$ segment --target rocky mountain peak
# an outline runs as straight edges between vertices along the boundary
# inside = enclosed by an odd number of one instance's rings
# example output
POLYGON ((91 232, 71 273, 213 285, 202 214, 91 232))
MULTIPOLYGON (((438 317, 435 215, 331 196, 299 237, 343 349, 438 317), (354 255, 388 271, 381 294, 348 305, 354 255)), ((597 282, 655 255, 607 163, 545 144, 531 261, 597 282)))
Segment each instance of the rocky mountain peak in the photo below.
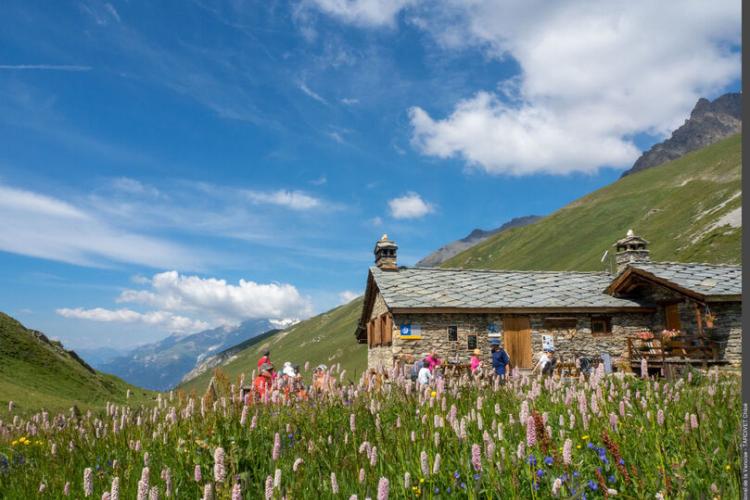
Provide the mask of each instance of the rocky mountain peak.
POLYGON ((707 146, 732 135, 741 132, 742 121, 742 93, 727 93, 712 101, 702 97, 698 100, 689 117, 684 124, 674 131, 669 139, 655 145, 638 158, 631 169, 623 173, 623 177, 633 173, 657 166, 680 157, 687 153, 707 146))

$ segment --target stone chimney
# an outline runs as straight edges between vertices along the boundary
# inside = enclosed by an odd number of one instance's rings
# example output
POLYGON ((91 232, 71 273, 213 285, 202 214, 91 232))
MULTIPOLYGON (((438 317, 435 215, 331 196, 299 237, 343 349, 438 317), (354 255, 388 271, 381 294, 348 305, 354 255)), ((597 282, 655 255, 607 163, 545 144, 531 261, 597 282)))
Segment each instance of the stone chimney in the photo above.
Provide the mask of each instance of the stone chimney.
POLYGON ((646 262, 650 261, 648 246, 648 241, 634 234, 633 230, 629 229, 625 238, 618 240, 615 245, 616 249, 616 253, 615 258, 617 266, 617 274, 621 273, 629 263, 646 262))
POLYGON ((397 261, 397 249, 398 247, 395 242, 389 240, 387 234, 384 234, 376 244, 374 250, 376 266, 382 270, 398 270, 397 261))

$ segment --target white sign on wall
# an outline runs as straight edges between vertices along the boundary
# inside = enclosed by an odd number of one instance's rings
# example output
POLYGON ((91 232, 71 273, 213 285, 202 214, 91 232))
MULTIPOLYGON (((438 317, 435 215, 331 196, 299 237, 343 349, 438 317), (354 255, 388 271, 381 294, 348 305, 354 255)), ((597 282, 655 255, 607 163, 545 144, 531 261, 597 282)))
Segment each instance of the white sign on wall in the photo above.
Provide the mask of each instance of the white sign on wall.
POLYGON ((543 350, 554 350, 554 337, 551 335, 542 335, 543 350))

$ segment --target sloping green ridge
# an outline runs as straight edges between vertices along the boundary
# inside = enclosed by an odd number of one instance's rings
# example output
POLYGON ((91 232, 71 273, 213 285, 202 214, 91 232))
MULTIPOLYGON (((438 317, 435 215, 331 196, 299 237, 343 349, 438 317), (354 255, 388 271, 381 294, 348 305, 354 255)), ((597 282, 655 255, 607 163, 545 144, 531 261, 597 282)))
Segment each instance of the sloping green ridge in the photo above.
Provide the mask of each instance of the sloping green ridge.
MULTIPOLYGON (((249 378, 264 350, 269 349, 271 353, 271 359, 278 370, 286 360, 302 366, 309 361, 311 368, 321 363, 330 366, 340 362, 342 370, 348 371, 346 377, 355 380, 366 366, 367 353, 365 345, 357 343, 354 334, 362 309, 362 298, 360 297, 346 304, 301 322, 287 329, 274 334, 261 342, 255 343, 239 352, 233 359, 218 368, 234 382, 244 373, 249 378)), ((194 391, 198 394, 203 394, 214 371, 210 370, 177 387, 189 393, 194 391)))
POLYGON ((739 134, 663 165, 628 176, 577 200, 547 217, 533 224, 503 232, 461 253, 444 263, 441 267, 531 270, 604 270, 606 265, 600 261, 605 250, 614 251, 612 245, 631 228, 639 235, 649 240, 652 260, 721 263, 739 263, 741 259, 741 228, 725 224, 714 227, 722 217, 734 211, 735 216, 741 209, 741 138, 739 134))
POLYGON ((44 408, 51 411, 64 410, 75 404, 81 409, 102 407, 106 402, 125 402, 128 389, 132 391, 131 404, 151 398, 150 392, 131 385, 114 376, 95 371, 64 349, 59 342, 50 341, 40 333, 26 328, 19 322, 6 314, 0 313, 0 418, 7 415, 9 400, 16 402, 16 411, 24 413, 44 408))

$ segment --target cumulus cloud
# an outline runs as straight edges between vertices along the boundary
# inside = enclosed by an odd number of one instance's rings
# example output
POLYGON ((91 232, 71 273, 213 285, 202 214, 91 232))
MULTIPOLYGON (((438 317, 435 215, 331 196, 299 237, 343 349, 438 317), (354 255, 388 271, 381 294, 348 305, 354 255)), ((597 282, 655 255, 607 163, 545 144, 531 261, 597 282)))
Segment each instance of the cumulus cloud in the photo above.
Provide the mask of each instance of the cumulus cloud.
POLYGON ((214 278, 202 278, 198 276, 180 274, 174 270, 155 274, 150 281, 149 288, 137 290, 132 289, 124 290, 116 300, 120 303, 133 303, 145 305, 172 312, 190 313, 204 318, 212 317, 223 322, 249 319, 268 318, 278 319, 307 317, 313 312, 309 298, 304 296, 291 284, 271 283, 263 284, 241 279, 236 285, 230 284, 225 280, 214 278))
MULTIPOLYGON (((602 166, 629 167, 639 153, 631 138, 642 133, 663 137, 682 123, 699 97, 716 95, 740 79, 741 3, 735 0, 654 2, 643 0, 616 3, 572 0, 551 3, 540 0, 466 1, 454 0, 437 4, 421 2, 410 9, 409 24, 430 34, 445 50, 479 49, 491 59, 512 59, 519 64, 519 74, 492 87, 469 93, 442 117, 416 105, 409 110, 413 145, 423 154, 443 158, 460 158, 468 164, 492 174, 512 174, 591 172, 602 166)), ((401 9, 409 6, 366 2, 378 12, 364 17, 352 2, 318 1, 320 10, 354 25, 370 18, 370 25, 391 25, 401 9)))
POLYGON ((295 210, 308 210, 322 207, 323 203, 320 199, 300 191, 281 190, 269 192, 247 190, 245 193, 248 199, 255 203, 276 205, 289 208, 295 210))
POLYGON ((0 235, 0 250, 25 255, 82 265, 104 266, 113 262, 138 264, 153 267, 179 266, 189 268, 200 267, 203 261, 197 254, 181 246, 158 238, 119 228, 101 219, 98 213, 51 196, 0 184, 0 220, 4 221, 0 235))
POLYGON ((116 309, 94 308, 90 309, 76 308, 60 308, 56 310, 58 315, 68 318, 80 319, 103 322, 134 323, 138 323, 159 328, 170 332, 181 333, 193 333, 207 329, 210 325, 206 321, 192 319, 188 317, 173 314, 166 311, 154 311, 143 313, 128 309, 116 309))
POLYGON ((441 119, 432 119, 423 109, 413 108, 410 113, 416 147, 425 154, 443 157, 457 156, 490 173, 528 174, 537 172, 564 173, 575 171, 591 172, 601 166, 626 167, 640 154, 630 139, 638 132, 664 136, 683 121, 699 97, 714 94, 739 77, 741 55, 730 47, 740 45, 740 2, 652 2, 640 0, 619 4, 574 1, 551 4, 525 1, 475 2, 457 7, 460 21, 443 31, 433 23, 429 28, 445 46, 477 45, 499 58, 509 55, 518 61, 521 71, 515 100, 501 99, 497 93, 481 92, 458 103, 452 113, 441 119))
POLYGON ((420 218, 434 211, 434 207, 429 203, 423 200, 419 194, 414 192, 410 192, 405 195, 388 201, 391 216, 397 219, 409 219, 420 218))
POLYGON ((339 297, 341 305, 342 304, 346 304, 357 298, 360 294, 356 292, 350 290, 346 290, 339 293, 339 297))

